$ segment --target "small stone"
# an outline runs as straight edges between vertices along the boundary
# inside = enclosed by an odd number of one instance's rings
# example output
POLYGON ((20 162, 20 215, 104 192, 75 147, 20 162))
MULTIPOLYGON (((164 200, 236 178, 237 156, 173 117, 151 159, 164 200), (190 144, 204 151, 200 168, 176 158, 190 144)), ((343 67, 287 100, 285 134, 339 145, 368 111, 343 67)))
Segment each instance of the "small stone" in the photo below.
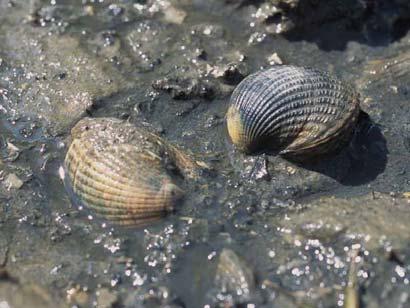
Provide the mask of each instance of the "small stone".
POLYGON ((98 298, 97 299, 97 307, 102 308, 110 308, 115 306, 115 305, 118 301, 118 297, 116 293, 112 292, 109 289, 105 288, 101 288, 97 293, 98 298))
POLYGON ((20 149, 16 146, 10 142, 7 142, 7 150, 8 154, 7 156, 7 160, 11 161, 15 161, 18 157, 20 154, 20 149))
POLYGON ((86 15, 90 16, 94 16, 95 13, 94 10, 93 6, 89 5, 88 5, 84 7, 84 11, 86 15))
POLYGON ((226 65, 216 66, 212 68, 211 68, 209 72, 211 73, 213 77, 221 79, 224 83, 231 85, 235 85, 239 83, 247 74, 248 76, 248 71, 246 66, 244 63, 240 62, 238 63, 231 63, 226 65))
POLYGON ((67 295, 67 299, 68 303, 73 304, 84 306, 88 303, 89 299, 88 293, 82 290, 80 286, 78 285, 75 287, 71 288, 66 291, 67 295))
POLYGON ((113 16, 118 16, 123 14, 125 9, 120 6, 116 4, 110 4, 108 8, 110 12, 113 16))
POLYGON ((13 174, 9 174, 6 178, 5 177, 4 184, 7 190, 16 189, 20 189, 23 185, 24 183, 17 175, 13 174))
POLYGON ((297 170, 296 168, 291 166, 287 166, 286 168, 286 172, 290 175, 294 175, 295 174, 297 170))
POLYGON ((255 162, 255 168, 253 174, 254 178, 257 180, 262 180, 269 181, 271 178, 268 169, 268 162, 266 158, 262 157, 261 159, 257 159, 255 162))
POLYGON ((172 6, 169 6, 168 8, 164 10, 164 20, 167 22, 180 25, 181 24, 183 23, 187 15, 188 14, 184 11, 180 9, 178 9, 172 6))
POLYGON ((410 199, 410 192, 404 192, 403 195, 405 198, 410 199))
POLYGON ((398 94, 398 87, 394 85, 391 85, 390 88, 394 94, 398 94))
POLYGON ((270 65, 282 65, 283 63, 282 59, 281 59, 277 53, 272 53, 274 54, 270 55, 267 59, 270 65))

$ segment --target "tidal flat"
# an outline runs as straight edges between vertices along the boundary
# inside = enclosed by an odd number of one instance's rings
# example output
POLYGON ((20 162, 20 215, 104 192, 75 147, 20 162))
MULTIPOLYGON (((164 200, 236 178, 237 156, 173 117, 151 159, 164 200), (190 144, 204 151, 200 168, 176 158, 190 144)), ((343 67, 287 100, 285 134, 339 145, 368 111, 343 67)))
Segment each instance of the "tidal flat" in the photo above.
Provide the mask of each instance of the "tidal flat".
POLYGON ((360 307, 410 307, 410 296, 410 5, 407 0, 377 1, 256 0, 118 0, 0 0, 0 307, 350 307, 352 293, 360 307), (178 183, 186 194, 172 213, 151 225, 131 227, 117 226, 71 198, 58 174, 70 143, 70 130, 84 117, 112 117, 143 127, 198 158, 209 169, 196 180, 178 183), (360 95, 360 108, 368 115, 357 126, 351 142, 337 154, 309 164, 299 164, 274 155, 245 155, 233 147, 227 134, 225 117, 232 91, 249 74, 281 64, 311 67, 326 71, 352 84, 360 95))

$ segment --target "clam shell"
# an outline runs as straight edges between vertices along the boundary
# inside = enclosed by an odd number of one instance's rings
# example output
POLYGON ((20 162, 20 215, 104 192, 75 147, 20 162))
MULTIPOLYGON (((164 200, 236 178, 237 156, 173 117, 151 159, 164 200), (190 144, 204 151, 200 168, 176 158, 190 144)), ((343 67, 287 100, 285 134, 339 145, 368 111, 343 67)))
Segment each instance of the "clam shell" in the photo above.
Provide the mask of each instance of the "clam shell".
POLYGON ((240 149, 249 153, 260 151, 270 151, 290 157, 309 157, 314 155, 327 153, 340 149, 349 139, 359 116, 359 96, 350 85, 324 72, 309 68, 290 66, 276 66, 253 74, 244 79, 235 89, 231 97, 230 104, 227 114, 227 129, 232 142, 240 149))
POLYGON ((99 214, 119 224, 143 224, 159 218, 172 210, 178 201, 183 196, 183 192, 176 183, 177 173, 189 178, 196 177, 199 168, 194 160, 180 149, 145 129, 138 128, 126 122, 110 118, 101 118, 95 119, 85 118, 74 127, 71 135, 72 141, 65 158, 64 165, 69 187, 75 195, 85 206, 94 210, 99 214))

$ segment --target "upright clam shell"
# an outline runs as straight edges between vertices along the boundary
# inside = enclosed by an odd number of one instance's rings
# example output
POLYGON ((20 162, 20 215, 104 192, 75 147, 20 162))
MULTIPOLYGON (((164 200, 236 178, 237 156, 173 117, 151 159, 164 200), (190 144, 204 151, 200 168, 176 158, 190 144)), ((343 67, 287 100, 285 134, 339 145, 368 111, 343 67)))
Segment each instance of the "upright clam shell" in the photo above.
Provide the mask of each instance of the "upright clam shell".
POLYGON ((84 118, 74 127, 71 135, 72 141, 65 158, 65 169, 68 184, 77 198, 88 207, 107 218, 121 224, 143 224, 161 217, 168 211, 172 210, 176 203, 182 197, 183 192, 177 185, 174 180, 176 173, 180 173, 188 177, 196 176, 198 169, 195 161, 182 151, 146 129, 138 128, 126 122, 110 118, 100 118, 96 119, 84 118))
POLYGON ((240 149, 248 153, 263 150, 272 151, 290 157, 311 156, 331 152, 343 146, 349 138, 357 121, 359 112, 359 97, 351 86, 325 72, 309 68, 290 66, 275 66, 269 69, 252 74, 243 80, 233 92, 227 114, 227 126, 229 135, 233 143, 240 149))

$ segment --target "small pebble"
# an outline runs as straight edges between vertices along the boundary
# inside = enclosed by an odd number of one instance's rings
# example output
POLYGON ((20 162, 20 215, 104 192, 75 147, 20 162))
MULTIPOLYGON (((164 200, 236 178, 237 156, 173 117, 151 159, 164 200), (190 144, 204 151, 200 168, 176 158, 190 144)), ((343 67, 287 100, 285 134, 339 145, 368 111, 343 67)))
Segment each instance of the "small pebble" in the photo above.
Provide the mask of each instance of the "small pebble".
POLYGON ((282 59, 281 59, 277 53, 273 53, 272 55, 267 58, 268 61, 270 65, 282 65, 283 63, 282 59))
POLYGON ((116 293, 112 292, 108 289, 107 288, 103 288, 97 292, 98 297, 97 302, 97 306, 100 308, 107 308, 114 307, 118 300, 118 297, 116 293))
POLYGON ((4 183, 4 184, 7 189, 8 190, 15 189, 19 189, 23 186, 24 182, 16 175, 14 174, 10 174, 5 178, 4 183))

